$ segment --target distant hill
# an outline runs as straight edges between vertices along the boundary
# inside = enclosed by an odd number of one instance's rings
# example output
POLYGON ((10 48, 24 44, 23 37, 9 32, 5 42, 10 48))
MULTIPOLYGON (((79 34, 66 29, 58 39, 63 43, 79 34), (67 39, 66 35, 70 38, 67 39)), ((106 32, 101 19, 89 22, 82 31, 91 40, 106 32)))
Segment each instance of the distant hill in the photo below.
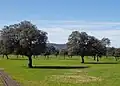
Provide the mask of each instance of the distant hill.
POLYGON ((60 50, 63 49, 67 48, 67 45, 65 44, 60 44, 52 43, 48 43, 48 45, 53 46, 58 49, 60 50))

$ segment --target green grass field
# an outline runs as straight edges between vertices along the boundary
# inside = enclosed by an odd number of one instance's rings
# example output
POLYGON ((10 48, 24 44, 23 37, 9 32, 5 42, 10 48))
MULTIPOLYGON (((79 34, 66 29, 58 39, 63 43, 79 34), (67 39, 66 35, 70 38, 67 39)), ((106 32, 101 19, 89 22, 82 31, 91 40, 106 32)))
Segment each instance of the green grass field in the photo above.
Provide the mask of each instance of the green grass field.
POLYGON ((57 59, 54 57, 49 60, 44 60, 43 56, 36 59, 33 59, 33 65, 38 66, 74 66, 78 66, 82 67, 83 66, 88 66, 88 68, 76 68, 62 69, 50 68, 52 69, 46 68, 45 69, 39 68, 31 68, 33 69, 27 68, 28 59, 27 61, 26 58, 22 58, 16 59, 16 57, 14 56, 10 56, 11 59, 8 60, 4 58, 4 60, 1 56, 0 63, 0 68, 4 68, 5 72, 6 72, 13 77, 12 78, 16 80, 17 82, 21 83, 22 86, 120 86, 120 65, 118 61, 117 64, 114 58, 101 58, 99 64, 94 64, 91 62, 96 62, 91 58, 86 57, 85 60, 86 62, 90 62, 92 63, 81 64, 80 61, 80 57, 74 57, 71 59, 67 58, 66 60, 62 59, 64 57, 60 57, 60 59, 57 59))
POLYGON ((0 76, 0 86, 3 86, 2 81, 0 76))

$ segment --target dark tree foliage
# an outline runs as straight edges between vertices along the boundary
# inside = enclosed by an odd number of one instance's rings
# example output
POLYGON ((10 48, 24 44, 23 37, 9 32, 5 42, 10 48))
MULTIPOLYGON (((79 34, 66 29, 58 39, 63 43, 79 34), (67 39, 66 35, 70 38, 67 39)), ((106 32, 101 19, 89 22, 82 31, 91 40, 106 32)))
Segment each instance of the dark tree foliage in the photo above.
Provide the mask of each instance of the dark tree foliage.
POLYGON ((116 48, 112 47, 108 47, 107 50, 108 51, 107 54, 109 56, 114 56, 114 55, 116 48))
POLYGON ((50 45, 47 45, 45 49, 45 52, 42 54, 46 57, 49 58, 49 55, 55 55, 57 58, 58 53, 59 55, 59 50, 57 50, 54 46, 50 45))
POLYGON ((55 54, 56 58, 59 54, 59 50, 57 49, 56 49, 55 54))
POLYGON ((50 53, 51 55, 51 48, 48 46, 45 47, 45 52, 43 52, 43 54, 45 57, 46 59, 46 56, 48 60, 49 58, 50 53))
MULTIPOLYGON (((104 38, 100 41, 107 47, 108 47, 109 47, 111 43, 110 39, 106 38, 104 38)), ((108 48, 107 48, 106 53, 106 58, 108 55, 108 48)))
POLYGON ((67 49, 61 49, 59 53, 59 54, 64 56, 64 58, 65 60, 65 56, 69 54, 68 53, 67 49))
POLYGON ((118 58, 119 60, 120 54, 120 48, 116 48, 114 54, 114 56, 117 62, 118 58))
POLYGON ((1 30, 1 41, 3 41, 3 54, 8 55, 9 53, 13 53, 14 51, 14 53, 27 56, 29 60, 29 62, 28 66, 31 67, 32 67, 32 55, 37 54, 37 55, 42 53, 45 49, 47 40, 47 35, 46 37, 47 33, 45 32, 40 30, 39 31, 37 27, 30 22, 28 21, 23 21, 17 24, 6 26, 1 30))
POLYGON ((89 36, 86 32, 81 32, 81 33, 78 31, 73 31, 71 35, 70 35, 68 39, 67 46, 68 53, 76 55, 77 54, 79 54, 81 56, 82 62, 83 64, 84 62, 84 56, 87 55, 93 55, 95 60, 96 57, 94 56, 97 56, 97 61, 99 61, 98 57, 102 57, 100 56, 105 55, 106 51, 106 43, 104 41, 100 40, 99 40, 93 36, 89 36))

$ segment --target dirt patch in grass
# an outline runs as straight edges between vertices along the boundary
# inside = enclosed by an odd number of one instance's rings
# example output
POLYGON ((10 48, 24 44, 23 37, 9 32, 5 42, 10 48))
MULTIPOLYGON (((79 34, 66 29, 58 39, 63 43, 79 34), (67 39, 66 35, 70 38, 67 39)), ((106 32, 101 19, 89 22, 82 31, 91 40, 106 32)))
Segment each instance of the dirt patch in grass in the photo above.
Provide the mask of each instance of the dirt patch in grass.
POLYGON ((50 86, 46 83, 48 82, 42 81, 27 81, 24 83, 25 84, 21 86, 50 86))
POLYGON ((103 80, 99 77, 88 76, 87 73, 81 73, 81 71, 77 71, 79 72, 71 73, 66 73, 62 75, 53 75, 49 77, 49 80, 54 81, 65 83, 76 83, 74 84, 79 83, 83 83, 96 82, 102 81, 103 80))
POLYGON ((76 74, 86 74, 86 72, 82 70, 76 69, 73 70, 72 69, 68 70, 71 72, 72 75, 73 73, 76 74))

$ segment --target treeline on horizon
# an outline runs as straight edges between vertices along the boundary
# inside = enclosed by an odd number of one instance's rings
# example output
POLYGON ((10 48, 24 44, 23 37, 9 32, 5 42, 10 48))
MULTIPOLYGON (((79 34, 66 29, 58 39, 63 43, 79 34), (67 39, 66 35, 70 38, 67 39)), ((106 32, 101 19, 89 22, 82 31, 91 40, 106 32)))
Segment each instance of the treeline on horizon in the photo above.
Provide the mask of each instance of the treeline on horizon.
POLYGON ((99 58, 103 56, 107 56, 105 57, 112 56, 119 57, 120 55, 120 48, 109 47, 111 43, 110 39, 109 38, 105 38, 99 39, 94 36, 91 36, 89 35, 85 32, 74 31, 70 34, 68 38, 68 42, 66 43, 66 47, 62 49, 58 49, 56 44, 56 48, 53 44, 48 43, 48 39, 49 40, 47 36, 47 32, 43 31, 38 29, 36 25, 33 24, 29 21, 23 21, 21 22, 16 24, 4 26, 0 32, 1 32, 0 39, 0 54, 4 56, 5 55, 8 59, 8 55, 11 54, 16 55, 20 55, 27 56, 29 60, 28 67, 32 68, 32 56, 43 55, 48 57, 49 59, 49 55, 53 54, 57 57, 59 55, 67 56, 72 58, 72 56, 81 56, 81 63, 84 63, 84 57, 87 56, 93 56, 95 61, 96 60, 99 61, 99 58))

